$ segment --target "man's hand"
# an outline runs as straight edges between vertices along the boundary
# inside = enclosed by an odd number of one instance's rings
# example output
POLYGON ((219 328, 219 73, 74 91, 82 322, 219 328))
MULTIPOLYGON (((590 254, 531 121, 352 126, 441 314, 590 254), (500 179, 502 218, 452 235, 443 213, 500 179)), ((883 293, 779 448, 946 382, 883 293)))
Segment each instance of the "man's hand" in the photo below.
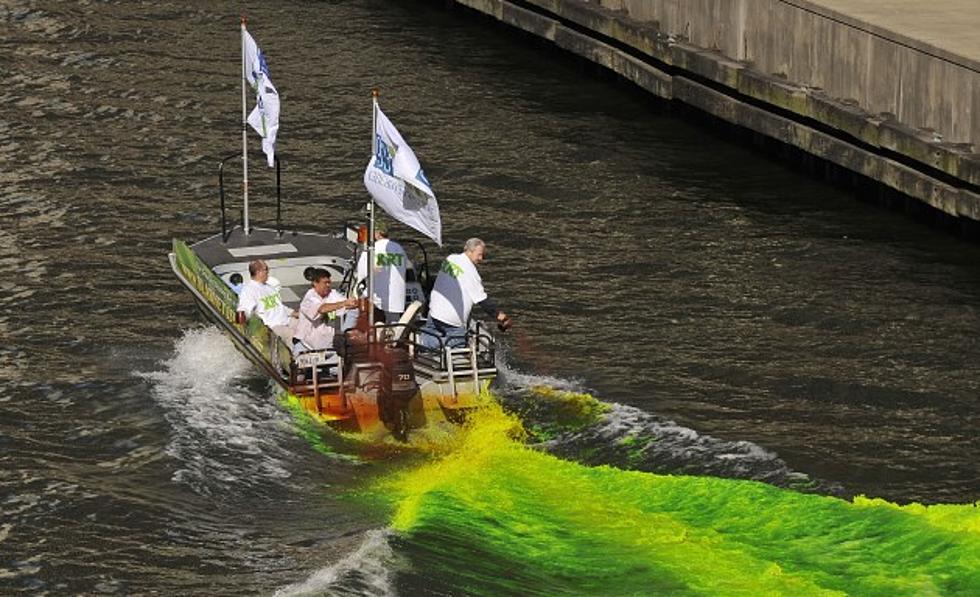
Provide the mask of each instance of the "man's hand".
POLYGON ((497 326, 499 331, 504 332, 508 331, 512 326, 512 322, 511 318, 501 311, 497 316, 497 326))

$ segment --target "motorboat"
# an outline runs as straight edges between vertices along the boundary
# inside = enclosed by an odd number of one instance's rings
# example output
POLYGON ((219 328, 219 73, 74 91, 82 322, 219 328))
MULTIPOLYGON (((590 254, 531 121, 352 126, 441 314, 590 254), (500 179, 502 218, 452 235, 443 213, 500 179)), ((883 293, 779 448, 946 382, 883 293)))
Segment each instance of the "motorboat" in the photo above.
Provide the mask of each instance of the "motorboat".
MULTIPOLYGON (((240 351, 313 416, 341 429, 369 433, 389 431, 403 440, 409 431, 437 422, 461 420, 466 410, 477 407, 486 397, 488 386, 496 378, 494 334, 480 322, 472 323, 463 346, 449 347, 441 337, 423 343, 425 307, 432 280, 424 247, 416 241, 406 276, 406 313, 398 323, 376 322, 367 330, 364 325, 341 331, 337 349, 296 353, 256 315, 241 322, 236 310, 238 299, 236 288, 249 279, 248 262, 262 258, 270 268, 270 280, 276 279, 283 305, 296 310, 309 287, 312 268, 327 269, 345 296, 357 295, 354 272, 359 253, 367 249, 366 226, 348 223, 343 233, 329 234, 285 230, 281 224, 281 198, 276 192, 276 228, 249 227, 230 222, 225 207, 223 173, 224 163, 236 155, 223 160, 219 167, 219 192, 221 199, 221 232, 190 244, 175 238, 169 258, 175 276, 189 292, 203 315, 222 329, 240 351)), ((367 309, 367 299, 362 299, 362 311, 367 309)), ((401 241, 406 246, 413 246, 413 241, 401 241)), ((280 170, 277 163, 277 191, 280 170)))
POLYGON ((281 165, 275 146, 279 125, 279 95, 271 80, 265 56, 247 30, 244 16, 241 22, 242 60, 242 150, 218 162, 218 191, 220 203, 220 232, 191 244, 175 238, 169 258, 175 276, 190 293, 202 313, 224 331, 240 351, 315 417, 341 428, 367 433, 386 430, 404 440, 409 430, 444 421, 458 421, 466 410, 478 406, 496 375, 494 337, 486 327, 474 322, 463 340, 448 342, 422 326, 432 284, 425 247, 416 241, 401 242, 416 247, 406 270, 406 303, 405 315, 395 323, 375 322, 374 308, 365 297, 374 297, 373 273, 367 274, 366 288, 358 288, 355 265, 360 254, 365 252, 368 264, 374 262, 375 201, 392 216, 441 244, 441 221, 435 196, 414 153, 378 106, 378 90, 372 91, 373 119, 372 151, 364 181, 371 200, 367 205, 367 224, 349 223, 337 234, 283 229, 281 214, 281 165), (360 315, 354 324, 337 328, 330 349, 298 351, 257 318, 237 312, 239 288, 249 279, 249 262, 263 259, 283 305, 296 311, 309 288, 316 268, 329 271, 333 286, 349 298, 360 298, 360 315), (247 128, 258 131, 269 166, 275 168, 276 228, 250 226, 247 128), (240 224, 230 220, 226 207, 224 175, 226 163, 241 159, 243 196, 240 224), (255 108, 248 114, 246 100, 248 87, 256 93, 255 108))

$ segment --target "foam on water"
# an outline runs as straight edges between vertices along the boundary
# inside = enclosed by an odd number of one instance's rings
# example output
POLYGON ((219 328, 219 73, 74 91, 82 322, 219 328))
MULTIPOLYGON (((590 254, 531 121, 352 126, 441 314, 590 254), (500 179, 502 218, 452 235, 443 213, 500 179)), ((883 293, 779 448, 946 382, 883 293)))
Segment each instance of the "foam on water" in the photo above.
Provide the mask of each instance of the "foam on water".
POLYGON ((213 327, 189 329, 176 344, 174 356, 163 364, 163 370, 141 375, 153 383, 152 396, 165 411, 165 416, 172 429, 172 436, 166 452, 181 464, 173 477, 175 481, 186 483, 200 493, 207 494, 243 485, 261 485, 288 478, 290 473, 286 466, 291 454, 284 448, 290 432, 289 416, 278 408, 274 399, 268 399, 239 384, 252 370, 252 366, 220 331, 213 327))
POLYGON ((291 597, 328 594, 333 595, 351 595, 384 597, 396 595, 392 582, 392 572, 397 566, 397 558, 389 542, 391 531, 385 530, 371 530, 365 533, 362 543, 356 550, 341 560, 312 574, 307 580, 281 588, 275 593, 275 597, 291 597))
POLYGON ((729 441, 702 434, 668 419, 628 405, 603 402, 586 393, 583 382, 521 372, 510 366, 503 357, 497 363, 500 375, 499 393, 505 407, 521 414, 535 444, 553 454, 588 464, 609 464, 624 468, 654 472, 696 474, 764 481, 772 484, 835 494, 843 493, 838 485, 812 479, 806 474, 793 470, 775 453, 749 441, 729 441), (583 419, 580 411, 569 420, 567 413, 569 405, 576 410, 587 409, 591 414, 583 419))
POLYGON ((584 383, 580 380, 574 379, 570 380, 547 375, 526 372, 519 370, 511 364, 505 347, 501 347, 498 351, 495 364, 498 370, 497 387, 503 392, 526 390, 533 387, 546 386, 559 390, 577 392, 584 391, 584 383))
POLYGON ((749 441, 730 441, 701 434, 690 428, 631 406, 612 403, 596 424, 582 429, 564 432, 544 442, 543 446, 555 455, 572 456, 586 454, 585 458, 576 458, 590 464, 612 464, 625 468, 655 472, 683 473, 762 481, 776 485, 820 490, 825 493, 839 494, 841 490, 837 485, 815 481, 802 472, 794 471, 775 453, 749 441))

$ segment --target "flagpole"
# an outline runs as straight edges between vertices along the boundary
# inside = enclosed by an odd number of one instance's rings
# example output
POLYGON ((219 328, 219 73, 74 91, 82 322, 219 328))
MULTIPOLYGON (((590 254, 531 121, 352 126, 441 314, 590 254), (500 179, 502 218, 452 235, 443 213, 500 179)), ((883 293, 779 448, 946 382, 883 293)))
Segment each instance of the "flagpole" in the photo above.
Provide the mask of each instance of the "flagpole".
POLYGON ((243 230, 245 235, 248 235, 250 231, 249 223, 248 200, 248 171, 247 148, 247 104, 246 95, 247 71, 246 58, 245 37, 247 18, 242 14, 241 21, 242 91, 242 147, 243 169, 243 230))
MULTIPOLYGON (((375 258, 374 254, 375 242, 375 202, 372 194, 369 206, 369 213, 370 219, 368 235, 368 257, 367 261, 368 273, 368 305, 369 312, 368 319, 370 330, 374 330, 374 305, 373 301, 374 293, 374 262, 375 258)), ((377 153, 377 118, 379 89, 372 89, 372 100, 373 104, 372 115, 372 159, 376 159, 377 153)))

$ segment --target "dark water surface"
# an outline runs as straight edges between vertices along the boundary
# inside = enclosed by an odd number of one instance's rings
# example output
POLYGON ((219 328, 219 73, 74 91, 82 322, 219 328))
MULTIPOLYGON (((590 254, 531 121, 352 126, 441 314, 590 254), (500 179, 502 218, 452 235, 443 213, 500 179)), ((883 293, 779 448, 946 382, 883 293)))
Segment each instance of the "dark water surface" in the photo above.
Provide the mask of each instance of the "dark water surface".
MULTIPOLYGON (((638 98, 485 23, 415 2, 280 2, 249 5, 250 29, 266 54, 283 102, 280 139, 287 221, 334 231, 367 200, 360 178, 370 150, 370 88, 381 86, 383 107, 418 153, 440 198, 446 248, 428 247, 436 261, 474 234, 489 242, 483 280, 516 322, 504 365, 512 386, 547 383, 586 390, 621 410, 620 423, 674 429, 668 462, 648 461, 645 468, 725 474, 711 464, 737 445, 828 483, 845 495, 866 494, 900 502, 972 502, 980 497, 978 436, 980 249, 873 207, 720 139, 710 131, 659 112, 638 98), (694 468, 673 463, 701 452, 709 454, 694 468)), ((385 460, 315 453, 267 384, 215 329, 202 326, 165 260, 173 237, 196 240, 217 231, 216 162, 240 147, 238 2, 71 2, 4 0, 0 6, 0 265, 6 273, 0 287, 0 592, 267 593, 283 588, 356 594, 411 593, 389 571, 399 555, 385 538, 385 515, 338 495, 384 465, 385 460)), ((255 153, 254 193, 268 197, 270 179, 255 153)), ((268 201, 253 205, 253 218, 270 223, 274 212, 268 201)), ((749 469, 733 476, 767 478, 749 469)))

